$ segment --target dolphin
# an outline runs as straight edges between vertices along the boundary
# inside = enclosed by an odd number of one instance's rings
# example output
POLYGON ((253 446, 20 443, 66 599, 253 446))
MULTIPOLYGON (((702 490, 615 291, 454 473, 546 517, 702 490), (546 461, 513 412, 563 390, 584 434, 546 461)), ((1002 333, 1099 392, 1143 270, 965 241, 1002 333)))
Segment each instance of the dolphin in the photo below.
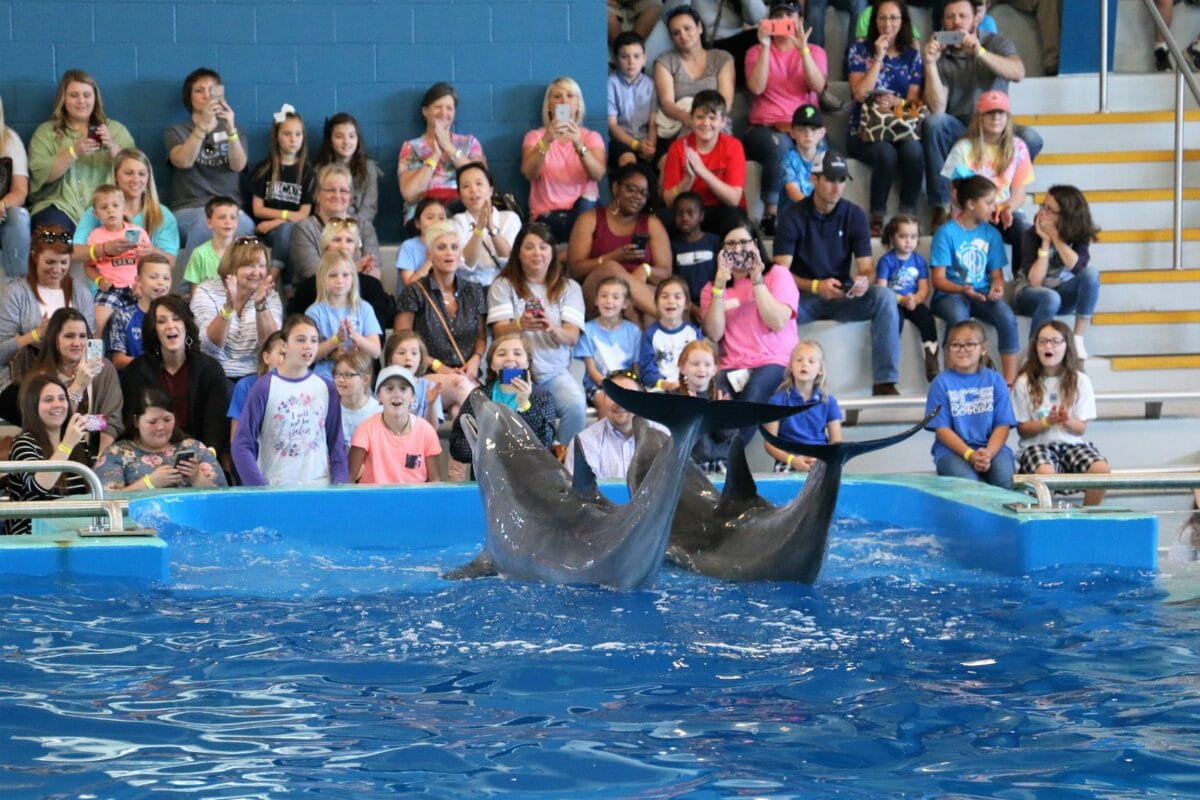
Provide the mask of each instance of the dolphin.
POLYGON ((463 416, 464 431, 472 447, 473 466, 484 506, 487 532, 483 554, 470 564, 446 574, 448 578, 469 577, 495 573, 512 579, 567 584, 593 584, 629 591, 651 587, 660 569, 692 447, 701 433, 782 419, 795 412, 794 408, 734 401, 714 401, 678 395, 641 393, 604 381, 607 395, 634 413, 664 424, 671 432, 671 441, 650 460, 650 475, 626 505, 614 505, 600 494, 589 469, 574 481, 512 408, 493 402, 480 392, 471 397, 472 414, 463 416))
MULTIPOLYGON (((830 525, 837 501, 844 464, 853 457, 895 444, 922 430, 932 415, 903 433, 868 441, 818 445, 800 445, 784 441, 762 430, 765 440, 784 450, 817 457, 800 492, 790 503, 778 507, 761 497, 749 469, 740 435, 732 441, 724 489, 719 493, 704 474, 692 465, 688 468, 665 557, 669 563, 713 577, 734 581, 793 581, 811 585, 823 565, 830 525)), ((637 431, 638 445, 626 477, 630 492, 640 491, 653 467, 653 456, 666 445, 665 435, 644 424, 637 431)))

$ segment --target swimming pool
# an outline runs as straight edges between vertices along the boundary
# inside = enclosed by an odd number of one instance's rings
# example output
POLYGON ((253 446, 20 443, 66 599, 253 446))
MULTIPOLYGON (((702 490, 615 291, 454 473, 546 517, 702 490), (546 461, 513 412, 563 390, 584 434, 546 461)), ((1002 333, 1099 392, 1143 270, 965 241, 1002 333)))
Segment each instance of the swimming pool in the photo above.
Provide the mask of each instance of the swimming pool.
MULTIPOLYGON (((945 553, 955 544, 926 533, 847 517, 838 521, 825 571, 817 585, 729 584, 668 570, 648 593, 518 584, 495 580, 446 584, 436 574, 474 554, 474 530, 449 537, 436 519, 423 532, 398 511, 391 516, 402 535, 329 524, 328 535, 295 539, 262 524, 249 532, 165 530, 174 561, 172 586, 85 578, 69 585, 35 578, 0 603, 0 797, 146 797, 161 792, 203 797, 540 795, 546 797, 881 797, 1162 797, 1200 794, 1200 702, 1194 690, 1200 665, 1195 606, 1169 603, 1145 571, 1078 567, 1011 576, 957 566, 945 553)), ((169 509, 167 498, 146 507, 148 516, 169 509)), ((220 520, 211 504, 193 513, 220 520)))

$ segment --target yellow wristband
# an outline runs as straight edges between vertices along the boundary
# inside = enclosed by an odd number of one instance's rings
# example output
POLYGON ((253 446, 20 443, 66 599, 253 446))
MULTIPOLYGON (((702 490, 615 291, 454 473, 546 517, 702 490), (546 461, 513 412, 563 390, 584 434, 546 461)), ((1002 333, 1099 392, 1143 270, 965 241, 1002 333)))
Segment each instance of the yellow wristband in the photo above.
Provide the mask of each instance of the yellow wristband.
POLYGON ((78 155, 73 144, 68 147, 68 151, 71 157, 77 160, 79 156, 78 155))
POLYGON ((631 142, 630 149, 637 151, 640 147, 641 141, 635 137, 631 142))
POLYGON ((810 292, 813 294, 818 294, 819 290, 819 285, 820 281, 817 279, 813 279, 811 283, 810 292))
POLYGON ((431 157, 426 159, 422 162, 424 166, 426 166, 432 169, 436 169, 438 163, 437 159, 431 157))
POLYGON ((531 409, 532 405, 531 401, 526 401, 525 403, 517 408, 518 412, 523 413, 527 412, 531 409))
POLYGON ((790 468, 792 467, 795 456, 794 454, 789 454, 786 460, 786 466, 790 468))
POLYGON ((963 459, 968 462, 970 462, 971 458, 975 451, 974 449, 968 448, 962 455, 963 459))
POLYGON ((802 56, 808 56, 812 53, 810 47, 806 46, 800 51, 802 56))
POLYGON ((239 140, 239 132, 235 131, 227 136, 227 142, 233 142, 239 140))
POLYGON ((218 313, 221 318, 227 320, 227 321, 232 319, 234 315, 234 311, 228 310, 223 306, 218 309, 218 313))
POLYGON ((665 381, 665 379, 659 379, 655 384, 655 388, 658 389, 662 389, 662 385, 665 381))
POLYGON ((57 447, 57 450, 62 453, 69 456, 72 452, 73 448, 68 447, 63 443, 60 442, 57 447))
POLYGON ((441 361, 435 358, 431 363, 431 371, 435 372, 435 373, 439 371, 443 365, 441 361))
POLYGON ((280 215, 280 219, 287 221, 289 216, 289 210, 283 210, 280 215))
POLYGON ((95 246, 94 244, 89 244, 89 257, 91 261, 96 261, 95 246))
POLYGON ((981 44, 978 48, 976 55, 978 57, 983 55, 988 52, 981 44))
POLYGON ((1051 252, 1047 249, 1043 249, 1039 248, 1037 252, 1038 257, 1043 258, 1048 258, 1051 252))
POLYGON ((724 289, 719 289, 715 288, 711 290, 711 296, 715 298, 721 297, 724 293, 724 289))
POLYGON ((652 275, 652 267, 648 263, 644 263, 640 266, 644 269, 646 278, 649 279, 652 275))
POLYGON ((30 336, 33 343, 40 343, 41 339, 41 335, 38 329, 35 328, 30 331, 30 336))
POLYGON ((517 317, 515 323, 517 330, 520 330, 522 327, 521 317, 517 317))
POLYGON ((333 347, 337 347, 341 345, 342 341, 339 334, 336 334, 331 337, 330 342, 335 346, 333 347))
POLYGON ((144 484, 145 484, 147 488, 152 489, 156 488, 150 476, 151 475, 145 475, 142 480, 144 484))
POLYGON ((1043 428, 1047 429, 1051 427, 1051 423, 1048 417, 1043 417, 1041 420, 1043 428))

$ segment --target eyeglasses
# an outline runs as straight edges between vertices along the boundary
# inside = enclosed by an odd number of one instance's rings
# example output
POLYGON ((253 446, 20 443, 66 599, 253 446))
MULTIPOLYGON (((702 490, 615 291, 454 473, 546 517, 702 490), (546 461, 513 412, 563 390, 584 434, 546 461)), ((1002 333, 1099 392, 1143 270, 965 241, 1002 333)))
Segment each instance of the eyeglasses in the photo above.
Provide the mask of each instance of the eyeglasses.
POLYGON ((325 193, 351 196, 351 190, 341 187, 321 187, 320 191, 325 193))
POLYGON ((254 244, 261 244, 262 240, 256 236, 243 236, 235 239, 233 243, 236 246, 242 246, 254 244))
POLYGON ((360 376, 359 372, 333 371, 333 375, 334 379, 342 379, 349 380, 360 376))
POLYGON ((734 248, 751 246, 755 244, 755 240, 747 238, 748 239, 726 240, 723 244, 725 248, 734 248))
POLYGON ((1065 344, 1065 339, 1061 337, 1038 337, 1035 343, 1039 346, 1052 346, 1057 347, 1065 344))
POLYGON ((64 231, 55 232, 42 229, 38 229, 33 235, 37 240, 43 243, 50 244, 57 242, 64 244, 72 244, 72 235, 64 231))
POLYGON ((947 345, 951 350, 962 351, 972 350, 980 347, 983 342, 975 341, 964 341, 960 342, 951 342, 947 345))
POLYGON ((1051 208, 1046 202, 1040 203, 1040 207, 1045 213, 1052 215, 1056 215, 1060 214, 1060 209, 1056 208, 1051 208))

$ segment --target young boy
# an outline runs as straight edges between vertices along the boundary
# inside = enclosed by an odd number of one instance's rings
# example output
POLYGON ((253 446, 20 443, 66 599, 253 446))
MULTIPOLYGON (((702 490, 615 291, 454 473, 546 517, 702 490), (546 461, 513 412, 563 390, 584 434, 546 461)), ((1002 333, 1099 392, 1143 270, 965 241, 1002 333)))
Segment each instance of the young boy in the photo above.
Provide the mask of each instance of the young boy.
POLYGON ((87 236, 88 257, 84 265, 85 273, 98 289, 95 300, 96 337, 101 337, 112 314, 119 309, 137 303, 132 291, 137 275, 138 258, 151 247, 149 237, 143 229, 128 222, 125 216, 124 194, 116 185, 104 184, 94 190, 92 200, 94 213, 101 224, 87 236), (123 245, 117 254, 112 254, 114 241, 123 245))
POLYGON ((727 115, 725 101, 717 91, 704 90, 694 96, 691 114, 692 132, 673 141, 666 157, 663 169, 663 199, 671 205, 679 194, 686 191, 695 191, 701 198, 705 208, 704 229, 711 231, 724 230, 745 216, 744 190, 746 169, 745 153, 740 141, 721 132, 727 115))
POLYGON ((701 227, 704 217, 704 209, 701 197, 696 192, 689 191, 678 194, 673 204, 675 238, 671 240, 674 273, 684 278, 688 285, 693 310, 698 313, 702 288, 714 279, 716 270, 716 254, 720 247, 720 239, 717 234, 704 231, 701 227))
POLYGON ((607 87, 610 144, 608 154, 608 168, 610 172, 623 165, 637 163, 638 159, 652 164, 656 154, 657 131, 654 116, 658 107, 656 90, 653 80, 642 72, 646 59, 644 39, 635 32, 629 31, 616 36, 613 46, 617 68, 609 75, 607 87))
POLYGON ((781 198, 781 211, 791 202, 797 202, 812 194, 813 187, 811 176, 813 166, 827 148, 825 137, 826 131, 822 111, 813 105, 801 105, 794 112, 791 125, 790 135, 795 145, 795 150, 788 151, 784 156, 783 177, 786 197, 781 198))
POLYGON ((184 279, 186 285, 193 286, 217 276, 220 259, 232 243, 236 233, 239 219, 239 207, 235 199, 225 196, 216 196, 205 204, 206 222, 212 233, 211 240, 203 243, 192 251, 187 263, 184 279))
POLYGON ((436 430, 425 420, 410 411, 415 395, 416 378, 407 368, 390 365, 381 371, 376 381, 376 395, 383 408, 381 412, 363 422, 354 433, 349 458, 349 467, 351 478, 365 484, 394 484, 436 482, 440 476, 438 459, 442 449, 436 430))
POLYGON ((169 260, 161 254, 152 252, 145 255, 138 261, 137 276, 134 286, 137 302, 116 311, 113 315, 107 333, 107 348, 114 366, 119 370, 123 369, 143 352, 143 321, 152 301, 169 293, 172 282, 172 272, 169 260))

